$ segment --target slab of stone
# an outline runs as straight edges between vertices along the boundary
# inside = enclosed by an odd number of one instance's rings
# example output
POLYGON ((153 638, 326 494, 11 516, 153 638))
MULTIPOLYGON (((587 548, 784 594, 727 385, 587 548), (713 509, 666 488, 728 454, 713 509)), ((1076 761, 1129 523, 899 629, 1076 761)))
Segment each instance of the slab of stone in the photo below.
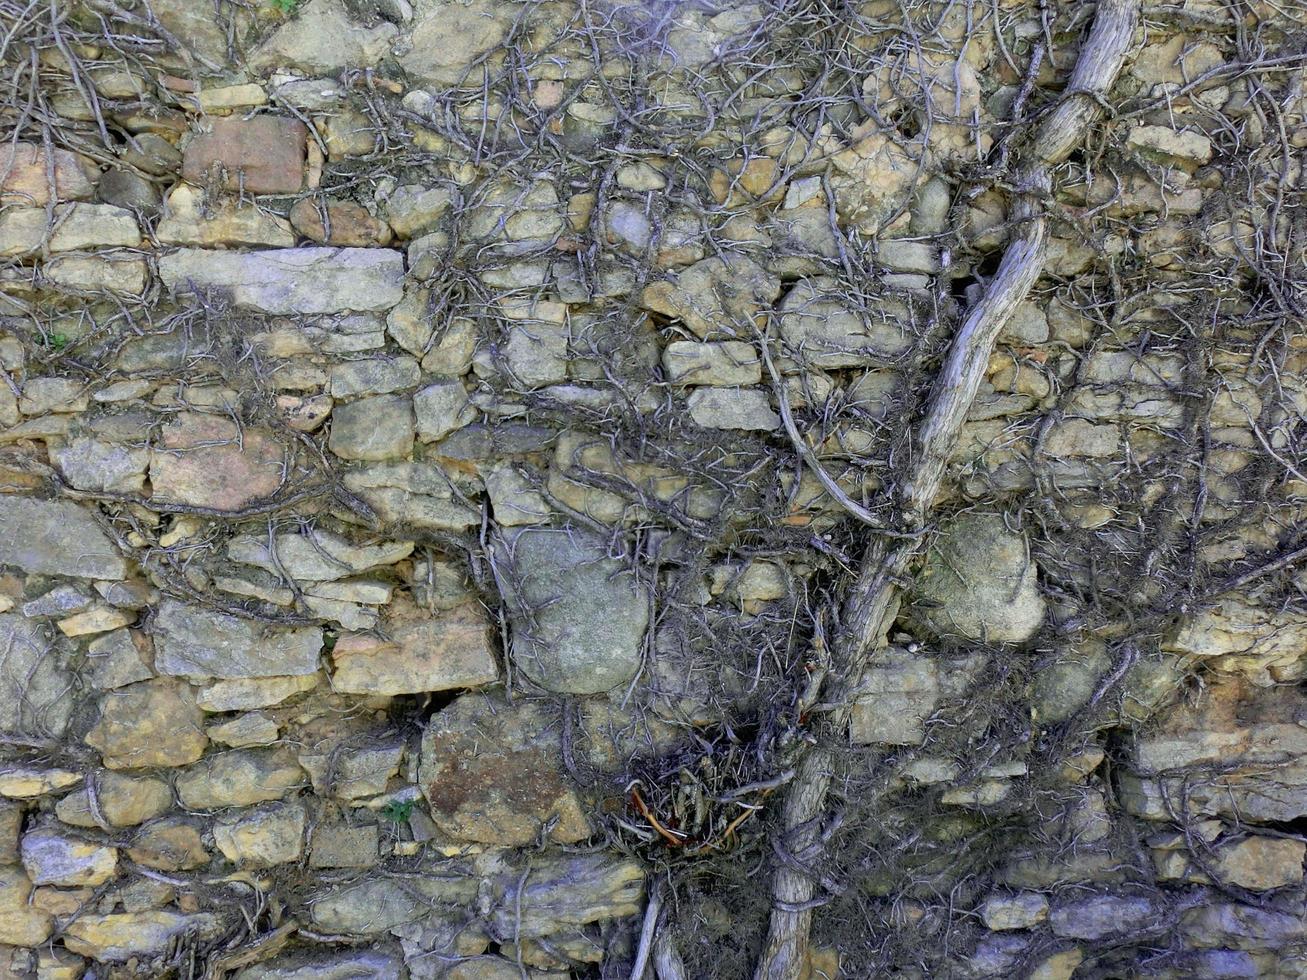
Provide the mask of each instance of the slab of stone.
POLYGON ((1036 570, 1024 534, 1009 530, 1001 514, 988 513, 965 514, 944 525, 934 542, 911 590, 914 614, 933 634, 994 643, 1021 643, 1037 633, 1044 619, 1045 604, 1038 587, 1036 570))
POLYGON ((182 174, 185 180, 199 186, 216 184, 227 190, 241 190, 254 194, 290 194, 298 192, 303 184, 306 153, 307 129, 298 119, 268 115, 207 117, 184 148, 182 174))
POLYGON ((422 375, 416 359, 405 356, 360 359, 342 362, 332 366, 330 374, 330 394, 337 399, 351 398, 361 395, 383 395, 416 387, 422 375))
POLYGON ((379 828, 375 823, 353 826, 337 823, 327 823, 316 826, 312 834, 309 864, 313 868, 365 868, 375 866, 379 859, 379 828))
POLYGON ((206 730, 208 737, 216 743, 233 748, 242 748, 273 744, 280 736, 280 726, 274 718, 261 712, 249 712, 230 720, 209 726, 206 730))
POLYGON ((247 806, 277 800, 305 783, 304 772, 289 748, 235 750, 210 755, 178 776, 176 783, 178 795, 183 805, 191 810, 203 810, 234 806, 247 806))
POLYGON ((386 791, 390 779, 398 773, 406 746, 401 738, 376 738, 351 745, 329 739, 300 753, 298 757, 300 763, 309 774, 314 792, 323 796, 333 796, 340 800, 353 801, 378 796, 386 791))
POLYGON ((780 416, 772 409, 766 392, 760 389, 701 387, 693 390, 686 401, 691 418, 697 425, 705 428, 726 429, 748 431, 773 431, 781 427, 780 416))
POLYGON ((413 541, 384 541, 372 544, 355 545, 342 536, 323 529, 316 529, 306 534, 283 533, 275 537, 276 559, 270 553, 266 536, 237 536, 228 543, 228 557, 233 561, 258 567, 279 576, 282 570, 294 580, 316 582, 337 581, 372 569, 395 564, 412 554, 415 545, 413 541))
MULTIPOLYGON (((65 665, 66 652, 60 648, 47 627, 14 613, 2 613, 0 617, 0 731, 40 738, 59 737, 66 731, 74 704, 74 676, 65 665)), ((5 498, 4 504, 19 498, 5 498)))
POLYGON ((475 421, 479 414, 476 408, 470 403, 468 393, 461 381, 451 380, 429 385, 415 394, 413 403, 415 412, 418 436, 424 442, 438 441, 450 433, 475 421))
POLYGON ((273 248, 289 248, 295 246, 295 234, 287 220, 252 205, 241 206, 237 201, 225 200, 206 202, 203 191, 182 182, 166 198, 165 212, 158 224, 155 233, 159 243, 190 246, 239 245, 273 248))
POLYGON ((875 314, 870 310, 855 309, 844 295, 843 287, 833 277, 815 277, 801 280, 791 288, 779 305, 781 334, 789 353, 809 366, 825 368, 860 367, 894 359, 905 352, 911 344, 911 337, 893 315, 897 312, 895 303, 881 304, 875 314))
POLYGON ((384 311, 399 303, 403 296, 404 258, 399 251, 377 248, 308 247, 289 249, 271 249, 248 253, 183 248, 159 257, 159 274, 165 286, 174 293, 188 293, 196 289, 216 291, 226 296, 234 305, 273 314, 310 314, 384 311))
POLYGON ((183 817, 167 817, 139 828, 126 853, 132 861, 150 868, 166 871, 190 870, 207 865, 211 859, 200 831, 207 827, 195 819, 183 817))
POLYGON ((0 148, 0 205, 41 208, 47 205, 51 198, 49 170, 54 170, 53 191, 55 201, 90 200, 95 190, 93 179, 96 169, 92 162, 63 148, 53 148, 49 159, 44 147, 35 143, 6 140, 0 148))
POLYGON ((51 459, 66 482, 75 489, 98 492, 138 494, 142 491, 151 454, 147 448, 131 446, 79 436, 63 446, 51 450, 51 459))
POLYGON ((370 213, 361 205, 349 200, 329 199, 322 201, 305 198, 296 203, 289 212, 290 222, 299 234, 318 244, 354 247, 365 247, 388 244, 393 236, 390 226, 370 213))
POLYGON ((1009 895, 991 895, 979 909, 982 920, 987 928, 994 930, 1007 930, 1031 928, 1047 919, 1049 906, 1047 898, 1043 894, 1025 892, 1009 895))
POLYGON ((321 629, 311 627, 279 628, 171 599, 163 599, 154 621, 157 672, 166 675, 223 678, 241 678, 307 675, 316 673, 323 641, 321 629))
POLYGON ((641 306, 679 319, 700 338, 710 340, 741 339, 752 336, 765 311, 770 308, 780 293, 780 280, 767 272, 751 259, 737 254, 703 259, 669 278, 646 287, 641 295, 641 306))
POLYGON ((1303 861, 1307 847, 1302 840, 1261 836, 1250 836, 1245 839, 1220 846, 1216 853, 1216 870, 1221 882, 1256 891, 1265 891, 1298 884, 1303 878, 1303 861))
POLYGON ((38 947, 49 938, 53 931, 53 917, 48 913, 29 904, 33 885, 21 866, 15 865, 0 865, 0 944, 28 948, 38 947))
POLYGON ((135 777, 109 771, 95 773, 95 807, 91 805, 90 791, 85 788, 76 790, 60 799, 55 810, 59 820, 72 826, 89 828, 100 827, 100 822, 96 812, 112 827, 136 826, 168 812, 174 805, 170 785, 161 779, 146 777, 135 777))
POLYGON ((761 360, 752 344, 741 341, 728 341, 713 343, 699 343, 687 341, 672 341, 663 351, 662 362, 668 381, 681 386, 702 385, 730 386, 758 384, 762 380, 761 360))
POLYGON ((445 87, 467 80, 475 87, 481 84, 479 70, 471 70, 473 63, 499 46, 507 35, 511 21, 503 16, 503 9, 490 0, 471 0, 467 3, 443 0, 425 6, 424 15, 414 24, 411 49, 398 60, 408 76, 421 85, 445 87))
POLYGON ((419 781, 438 829, 456 839, 487 844, 521 846, 534 842, 546 822, 555 821, 549 838, 560 844, 584 839, 590 831, 579 800, 562 770, 560 730, 541 705, 519 699, 513 706, 496 697, 468 693, 437 714, 428 727, 422 742, 419 781))
POLYGON ((63 943, 71 951, 103 963, 121 962, 137 957, 146 958, 168 952, 177 937, 184 935, 192 941, 202 942, 216 938, 222 931, 221 920, 211 913, 185 914, 172 909, 155 909, 142 911, 104 914, 84 914, 70 921, 63 933, 63 943))
POLYGON ((287 449, 271 434, 262 430, 241 427, 227 417, 182 411, 163 429, 159 444, 151 450, 149 473, 154 499, 164 502, 185 504, 222 511, 237 511, 257 501, 271 498, 281 488, 287 467, 287 449))
POLYGON ((412 398, 401 395, 380 395, 362 398, 334 408, 328 445, 331 452, 343 459, 359 461, 380 461, 406 457, 412 452, 414 441, 414 423, 412 398))
MULTIPOLYGON (((374 67, 387 55, 399 28, 383 19, 371 27, 354 20, 343 0, 312 0, 298 8, 295 16, 280 26, 249 55, 249 64, 252 69, 293 68, 305 73, 334 76, 348 68, 363 69, 374 67)), ((331 82, 326 79, 319 81, 319 87, 329 87, 331 82)))
POLYGON ((61 633, 70 638, 99 634, 130 625, 137 619, 137 611, 120 609, 104 603, 95 603, 90 608, 60 620, 56 624, 61 633))
POLYGON ((387 609, 383 625, 384 639, 371 633, 342 634, 332 652, 335 669, 332 676, 333 689, 344 694, 398 695, 481 686, 498 680, 498 670, 493 653, 489 621, 480 605, 470 603, 432 615, 411 604, 397 602, 387 609))
POLYGON ((0 769, 0 796, 10 799, 33 799, 74 786, 83 779, 82 774, 68 769, 45 767, 8 766, 0 769))
POLYGON ((91 641, 87 649, 87 660, 91 671, 90 684, 98 690, 108 691, 151 678, 154 674, 141 657, 144 639, 137 641, 138 634, 128 629, 116 629, 91 641))
POLYGON ((17 208, 0 213, 0 256, 17 257, 40 251, 43 246, 52 253, 97 248, 138 247, 142 240, 139 226, 130 211, 107 204, 73 203, 56 205, 52 222, 45 208, 17 208))
POLYGON ((100 696, 100 719, 85 737, 87 744, 101 752, 105 766, 112 769, 186 765, 200 758, 208 741, 203 729, 203 715, 195 703, 188 685, 169 679, 156 679, 126 686, 100 696))
POLYGON ((63 254, 49 260, 43 268, 43 275, 52 285, 66 290, 91 293, 103 291, 139 295, 143 292, 149 280, 149 271, 145 260, 129 254, 108 253, 92 255, 63 254))
POLYGON ((215 844, 228 860, 241 867, 261 868, 297 861, 303 853, 303 841, 306 822, 306 810, 301 802, 271 804, 223 818, 215 823, 213 830, 215 844))
POLYGON ((250 710, 274 706, 296 695, 313 689, 319 682, 319 675, 216 680, 201 687, 196 694, 196 704, 203 712, 212 713, 250 710))
POLYGON ((25 871, 34 885, 55 885, 63 887, 96 886, 110 880, 117 872, 118 849, 85 841, 52 830, 33 830, 24 835, 21 842, 21 858, 25 871))
POLYGON ((583 694, 599 693, 629 682, 640 666, 649 614, 648 591, 622 560, 609 557, 607 542, 584 531, 521 527, 506 533, 495 544, 495 560, 504 564, 499 583, 512 613, 513 633, 511 653, 515 666, 536 684, 556 693, 583 694))

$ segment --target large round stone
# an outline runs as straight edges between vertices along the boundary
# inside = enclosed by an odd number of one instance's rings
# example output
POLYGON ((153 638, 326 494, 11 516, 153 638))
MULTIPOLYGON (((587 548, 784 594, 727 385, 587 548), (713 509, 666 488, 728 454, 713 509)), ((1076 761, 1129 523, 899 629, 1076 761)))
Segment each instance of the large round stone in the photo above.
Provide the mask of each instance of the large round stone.
POLYGON ((513 636, 511 650, 514 665, 539 686, 556 693, 589 694, 604 692, 629 681, 638 670, 649 616, 648 594, 624 561, 609 557, 605 540, 576 530, 525 528, 503 535, 496 547, 497 569, 502 590, 512 613, 513 636))

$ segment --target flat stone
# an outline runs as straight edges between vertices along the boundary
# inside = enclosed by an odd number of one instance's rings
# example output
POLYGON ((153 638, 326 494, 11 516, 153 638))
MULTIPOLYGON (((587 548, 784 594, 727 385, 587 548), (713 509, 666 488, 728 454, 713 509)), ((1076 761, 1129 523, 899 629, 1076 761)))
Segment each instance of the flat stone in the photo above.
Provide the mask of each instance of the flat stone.
POLYGON ((381 395, 416 387, 420 380, 421 373, 417 360, 406 356, 371 358, 347 361, 334 365, 329 372, 332 398, 341 399, 364 395, 381 395))
POLYGON ((1019 893, 1014 895, 994 895, 988 898, 979 910, 982 920, 987 928, 994 930, 1007 930, 1031 928, 1048 918, 1049 902, 1044 895, 1036 893, 1019 893))
POLYGON ((320 824, 313 830, 310 854, 310 866, 317 868, 366 868, 377 865, 380 833, 377 824, 354 826, 343 824, 320 824))
POLYGON ((79 783, 83 777, 81 773, 59 768, 44 768, 12 766, 0 769, 0 796, 11 799, 32 799, 62 790, 79 783))
POLYGON ((129 565, 116 551, 109 538, 87 510, 69 501, 48 501, 8 494, 0 508, 0 565, 13 565, 29 573, 99 579, 123 579, 129 575, 129 565))
POLYGON ((493 653, 489 621, 479 604, 467 604, 431 615, 411 604, 397 602, 388 607, 382 630, 388 641, 372 634, 342 634, 332 652, 335 669, 332 676, 333 690, 350 694, 395 695, 481 686, 498 680, 498 670, 493 653))
POLYGON ((56 885, 64 887, 91 886, 102 884, 114 877, 117 872, 117 849, 79 840, 54 831, 36 830, 23 835, 21 846, 22 863, 33 885, 56 885))
POLYGON ((701 385, 716 385, 721 386, 758 384, 762 378, 761 360, 752 344, 741 341, 729 341, 714 343, 698 343, 686 341, 674 341, 665 348, 662 355, 662 363, 669 381, 680 386, 701 385))
POLYGON ((781 427, 781 419, 771 407, 766 392, 759 389, 701 387, 694 390, 686 400, 691 419, 698 425, 707 428, 752 431, 773 431, 781 427))
POLYGON ((1303 878, 1303 860, 1307 847, 1302 840, 1261 836, 1250 836, 1238 842, 1221 846, 1217 849, 1216 870, 1221 882, 1257 891, 1264 891, 1298 884, 1303 878))
POLYGON ((399 303, 403 296, 404 261, 401 252, 377 248, 362 249, 318 247, 271 249, 251 253, 227 252, 202 249, 180 249, 159 257, 159 274, 165 286, 175 293, 212 289, 226 295, 234 305, 274 314, 307 314, 384 311, 399 303))
POLYGON ((156 670, 164 675, 233 678, 307 675, 316 673, 323 642, 321 628, 279 628, 170 599, 163 599, 154 622, 156 641, 156 670))
POLYGON ((1211 140, 1203 133, 1191 131, 1177 131, 1169 127, 1148 125, 1134 127, 1126 137, 1126 146, 1155 162, 1165 164, 1198 166, 1210 162, 1213 153, 1211 140))
MULTIPOLYGON (((17 614, 0 613, 0 731, 42 738, 59 738, 66 731, 74 704, 74 676, 65 665, 66 651, 60 649, 47 627, 17 614)), ((4 506, 21 498, 5 498, 4 506)))
POLYGON ((30 619, 61 617, 83 611, 91 606, 95 601, 92 595, 80 586, 71 584, 65 584, 50 590, 33 599, 22 604, 21 609, 22 615, 30 619))
POLYGON ((568 778, 561 771, 561 748, 558 726, 549 719, 543 706, 519 699, 514 705, 484 695, 466 694, 436 715, 426 730, 422 745, 419 781, 437 827, 457 839, 495 845, 522 846, 535 841, 545 823, 553 821, 550 839, 561 844, 587 838, 590 829, 568 778))
POLYGON ((55 147, 49 160, 43 147, 35 143, 6 141, 0 149, 0 205, 10 205, 22 207, 43 208, 50 202, 50 183, 48 172, 52 165, 54 173, 54 196, 56 201, 89 200, 96 189, 91 176, 97 171, 93 163, 68 150, 55 147))
POLYGON ((234 976, 231 980, 400 980, 405 974, 403 957, 397 951, 392 953, 379 949, 348 949, 336 947, 331 952, 314 954, 294 953, 246 968, 234 976))
POLYGON ((196 695, 196 702, 203 712, 214 713, 250 710, 277 705, 297 694, 304 693, 316 687, 320 679, 319 675, 301 676, 249 678, 213 681, 200 688, 196 695))
POLYGON ((108 253, 93 255, 63 254, 52 259, 44 265, 43 274, 54 286, 70 291, 93 293, 103 291, 139 295, 143 293, 150 278, 146 260, 127 254, 108 253))
POLYGON ((499 305, 506 322, 507 341, 503 347, 505 361, 515 381, 523 388, 536 388, 561 382, 567 379, 569 355, 568 309, 564 303, 546 300, 525 301, 501 299, 499 305))
POLYGON ((228 721, 209 726, 205 732, 213 742, 233 748, 242 748, 273 744, 280 736, 280 726, 274 718, 261 712, 249 712, 228 721))
POLYGON ((1025 535, 1009 530, 1000 514, 970 513, 957 518, 942 527, 912 588, 913 614, 934 634, 995 643, 1022 643, 1036 634, 1044 621, 1045 603, 1039 592, 1035 565, 1029 555, 1025 535))
POLYGON ((91 805, 90 792, 87 788, 78 789, 60 799, 56 806, 56 814, 61 821, 72 826, 90 828, 101 826, 95 811, 112 827, 135 826, 162 815, 172 808, 173 802, 171 789, 168 783, 160 779, 145 777, 133 777, 110 771, 95 774, 95 807, 91 805))
POLYGON ((305 198, 299 201, 291 209, 289 215, 290 222, 299 234, 319 244, 352 247, 364 247, 389 244, 393 236, 389 225, 372 215, 361 205, 348 200, 328 199, 321 202, 305 198))
POLYGON ((216 809, 231 806, 249 806, 259 803, 278 800, 292 790, 304 785, 304 772, 288 748, 236 750, 209 755, 178 777, 176 783, 177 793, 183 805, 192 810, 216 809))
POLYGON ((221 919, 210 913, 185 914, 171 909, 156 909, 143 911, 105 914, 84 914, 70 921, 63 933, 64 944, 71 951, 103 963, 121 962, 137 957, 151 957, 167 952, 177 938, 184 935, 192 941, 202 942, 216 938, 222 931, 221 919))
POLYGON ((141 494, 150 460, 150 451, 143 447, 130 446, 83 437, 77 437, 64 446, 51 450, 51 459, 69 485, 79 490, 131 494, 141 494))
POLYGON ((415 238, 430 230, 448 212, 457 200, 455 193, 447 187, 427 187, 411 184, 398 186, 386 198, 386 218, 396 235, 402 238, 415 238))
POLYGON ((215 844, 227 859, 241 867, 266 867, 297 861, 303 852, 303 841, 306 822, 306 812, 303 804, 297 802, 269 805, 221 819, 215 823, 213 830, 215 844))
POLYGON ((355 545, 342 536, 323 529, 315 529, 305 534, 283 533, 275 537, 276 557, 270 555, 266 536, 238 536, 228 543, 228 557, 233 561, 258 567, 275 574, 280 574, 279 567, 294 580, 320 582, 341 580, 376 568, 392 565, 410 556, 415 546, 413 541, 384 541, 373 544, 355 545))
POLYGON ((414 440, 414 424, 412 398, 400 395, 380 395, 360 399, 334 408, 328 444, 330 451, 343 459, 363 461, 378 461, 407 457, 412 451, 414 440))
POLYGON ((399 58, 400 65, 408 76, 417 84, 428 87, 447 87, 468 80, 474 87, 480 85, 480 70, 470 70, 473 63, 499 46, 507 35, 512 20, 503 16, 502 9, 490 0, 471 0, 467 3, 442 1, 424 6, 424 16, 414 25, 411 50, 399 58))
POLYGON ((41 415, 52 412, 77 413, 85 411, 89 404, 85 385, 76 379, 53 377, 33 377, 24 382, 18 404, 20 412, 26 416, 41 415))
POLYGON ((1103 894, 1057 906, 1048 917, 1052 932, 1059 937, 1094 940, 1117 933, 1129 932, 1136 928, 1138 923, 1150 921, 1156 910, 1153 903, 1145 898, 1103 894))
POLYGON ((136 682, 150 679, 154 674, 141 657, 142 651, 132 630, 116 629, 103 636, 98 637, 88 645, 87 657, 91 672, 91 683, 97 690, 106 691, 123 687, 136 682))
POLYGON ((649 614, 648 593, 624 561, 608 557, 607 542, 582 531, 524 528, 506 532, 495 544, 496 557, 510 570, 500 585, 513 616, 512 658, 516 666, 534 682, 553 692, 574 694, 599 693, 627 683, 639 669, 649 614))
MULTIPOLYGON (((296 11, 296 15, 280 26, 249 55, 249 64, 252 69, 293 68, 305 73, 334 76, 348 68, 365 69, 375 67, 387 54, 399 30, 394 24, 382 21, 372 26, 365 26, 351 18, 347 5, 341 0, 312 0, 296 11)), ((319 86, 330 85, 325 79, 319 86)))
POLYGON ((287 449, 268 432, 251 428, 243 429, 227 417, 183 411, 162 429, 160 444, 152 450, 149 473, 154 499, 223 511, 237 511, 255 502, 271 498, 281 489, 287 466, 287 449))
POLYGON ((112 769, 186 765, 200 758, 208 741, 203 731, 202 716, 187 685, 168 679, 158 679, 129 685, 102 695, 100 701, 100 718, 85 738, 86 743, 101 752, 105 766, 112 769))
POLYGON ((99 634, 127 626, 136 621, 137 611, 120 609, 104 603, 95 603, 88 609, 58 621, 57 626, 61 633, 70 638, 99 634))
POLYGON ((205 117, 202 129, 194 134, 183 150, 182 176, 190 183, 201 186, 217 181, 226 190, 242 190, 254 194, 289 194, 298 192, 303 184, 307 134, 304 124, 297 119, 270 115, 248 116, 205 117))
POLYGON ((893 360, 909 349, 911 338, 895 316, 899 304, 886 302, 876 304, 876 309, 857 309, 852 306, 838 280, 830 277, 816 277, 801 280, 792 287, 778 307, 781 334, 789 353, 806 365, 823 368, 860 367, 893 360))
POLYGON ((469 400, 468 392, 461 381, 453 380, 429 385, 416 393, 413 400, 418 436, 424 442, 438 441, 450 433, 477 420, 479 413, 469 400))
POLYGON ((491 502, 496 523, 503 527, 507 527, 542 523, 550 518, 552 509, 539 490, 518 468, 507 462, 494 467, 484 475, 486 490, 491 502))
POLYGON ((132 861, 150 868, 166 871, 192 870, 207 865, 211 859, 200 832, 205 826, 192 819, 180 817, 168 817, 149 824, 139 829, 126 853, 132 861))
POLYGON ((72 203, 55 206, 53 224, 44 208, 21 208, 9 210, 0 215, 0 256, 17 257, 40 251, 43 246, 52 253, 97 248, 138 247, 142 240, 139 226, 130 211, 107 204, 72 203))
POLYGON ((159 243, 190 246, 239 245, 273 248, 289 248, 295 246, 295 235, 289 222, 256 206, 227 200, 206 202, 203 192, 182 182, 166 198, 165 212, 155 229, 159 243))

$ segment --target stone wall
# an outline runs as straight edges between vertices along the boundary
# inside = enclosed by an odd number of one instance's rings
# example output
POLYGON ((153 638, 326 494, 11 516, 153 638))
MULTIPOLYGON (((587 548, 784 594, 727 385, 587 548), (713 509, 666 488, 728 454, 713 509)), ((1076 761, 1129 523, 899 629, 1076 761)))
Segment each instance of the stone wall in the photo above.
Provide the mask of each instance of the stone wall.
MULTIPOLYGON (((1092 4, 598 4, 565 0, 292 0, 265 5, 195 0, 26 6, 2 0, 0 183, 0 977, 497 978, 628 977, 749 976, 769 907, 768 870, 787 853, 775 811, 811 718, 800 708, 872 524, 895 528, 895 490, 916 450, 912 432, 961 315, 982 296, 1009 235, 1007 168, 1028 123, 1059 96, 1092 16, 1092 4), (680 948, 642 967, 641 926, 680 948)), ((862 681, 827 831, 810 976, 1299 976, 1307 953, 1303 869, 1307 800, 1307 580, 1301 571, 1307 390, 1304 23, 1297 3, 1147 5, 1107 120, 1054 176, 1050 261, 994 348, 894 629, 862 681)))

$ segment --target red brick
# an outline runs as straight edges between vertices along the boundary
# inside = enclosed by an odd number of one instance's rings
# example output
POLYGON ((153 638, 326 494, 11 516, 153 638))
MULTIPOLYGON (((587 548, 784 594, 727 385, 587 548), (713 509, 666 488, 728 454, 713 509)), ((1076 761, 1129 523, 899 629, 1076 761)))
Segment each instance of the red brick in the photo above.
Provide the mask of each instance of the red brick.
POLYGON ((250 193, 296 193, 303 185, 307 132, 303 123, 291 118, 262 115, 251 118, 227 117, 209 119, 204 122, 204 130, 193 136, 184 151, 183 177, 193 184, 205 184, 220 171, 226 175, 222 186, 234 191, 242 186, 250 193))

